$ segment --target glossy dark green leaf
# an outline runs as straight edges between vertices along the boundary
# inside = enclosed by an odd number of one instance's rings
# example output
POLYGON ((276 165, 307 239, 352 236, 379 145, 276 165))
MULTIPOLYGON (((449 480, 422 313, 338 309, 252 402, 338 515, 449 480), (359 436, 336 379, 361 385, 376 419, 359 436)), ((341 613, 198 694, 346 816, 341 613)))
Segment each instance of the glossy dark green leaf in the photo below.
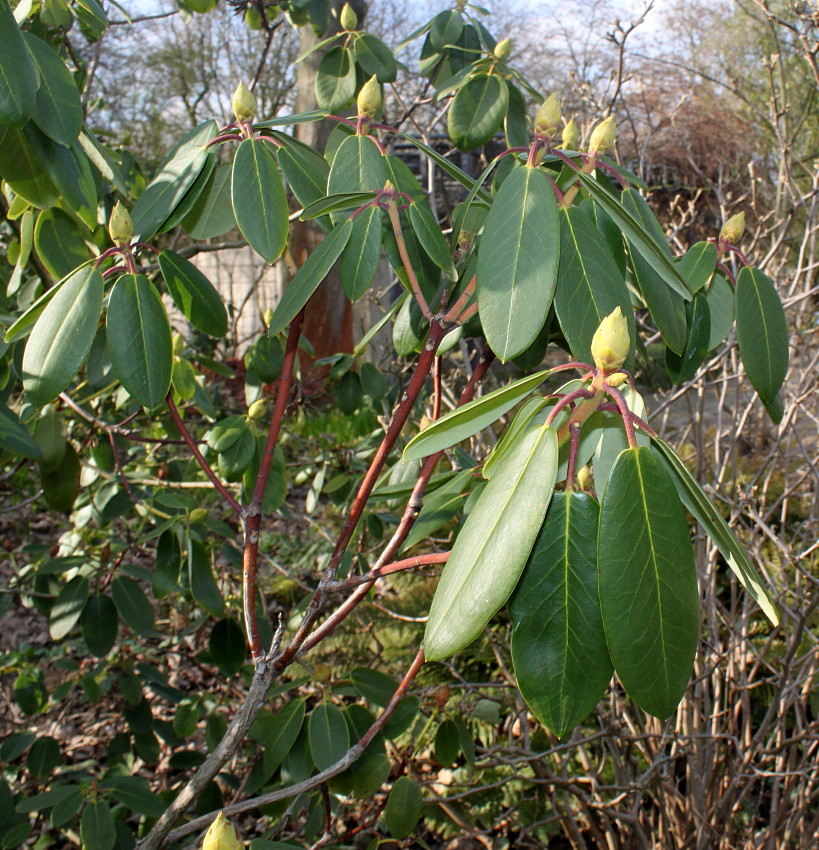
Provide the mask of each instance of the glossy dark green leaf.
POLYGON ((304 263, 288 285, 275 311, 268 332, 272 337, 284 330, 303 308, 341 255, 352 233, 353 222, 348 219, 324 238, 304 263))
POLYGON ((403 457, 404 462, 428 456, 458 443, 479 432, 496 421, 529 395, 552 374, 552 370, 544 370, 493 391, 451 411, 429 425, 412 439, 404 450, 403 457))
POLYGON ((762 270, 746 267, 741 270, 737 278, 736 291, 736 320, 738 345, 743 365, 750 381, 763 403, 768 404, 772 402, 782 385, 788 370, 789 360, 788 330, 786 317, 777 290, 771 279, 762 270))
POLYGON ((508 90, 505 82, 499 75, 475 74, 456 94, 450 107, 447 118, 448 131, 453 144, 460 149, 466 151, 472 150, 486 144, 500 128, 506 115, 508 103, 508 90))
POLYGON ((40 483, 43 490, 43 494, 50 508, 57 511, 66 511, 71 510, 79 492, 81 469, 80 461, 74 446, 68 443, 62 461, 57 468, 49 471, 41 470, 40 483))
POLYGON ((318 218, 329 213, 339 212, 347 210, 353 210, 363 207, 373 201, 376 196, 374 192, 350 192, 330 195, 321 198, 305 207, 300 217, 304 221, 318 218))
POLYGON ((42 451, 39 445, 29 434, 25 427, 19 423, 16 415, 4 405, 0 403, 0 449, 10 452, 15 455, 27 458, 42 458, 42 451))
POLYGON ((218 617, 222 616, 224 609, 224 600, 214 577, 210 554, 207 548, 200 542, 191 540, 188 547, 188 559, 189 583, 193 597, 198 604, 212 615, 218 617))
MULTIPOLYGON (((630 245, 638 249, 631 252, 631 262, 639 289, 667 346, 680 355, 685 345, 687 330, 683 298, 668 285, 654 258, 646 258, 637 243, 631 241, 630 234, 625 232, 630 245)), ((622 193, 622 207, 629 212, 651 238, 651 242, 670 264, 670 253, 662 229, 645 200, 634 190, 628 189, 622 193)), ((680 271, 672 262, 675 272, 680 271)))
POLYGON ((686 689, 691 674, 699 633, 698 587, 692 544, 687 522, 671 476, 647 446, 621 452, 610 475, 602 501, 598 542, 599 588, 606 638, 614 668, 627 692, 646 711, 664 720, 674 712, 686 689))
POLYGON ((555 309, 561 328, 575 358, 581 362, 592 363, 591 341, 601 321, 619 306, 629 325, 630 337, 634 341, 634 319, 628 289, 593 215, 593 207, 587 202, 564 211, 560 225, 560 258, 554 302, 555 309))
POLYGON ((84 799, 82 792, 79 788, 71 787, 71 793, 64 796, 51 808, 50 819, 52 828, 59 828, 75 818, 80 810, 84 799))
POLYGON ((764 404, 767 413, 774 424, 780 424, 784 416, 785 411, 784 404, 780 394, 778 392, 775 397, 768 403, 764 404))
POLYGON ((322 58, 316 75, 315 86, 316 102, 319 108, 331 113, 336 113, 343 109, 355 96, 356 80, 356 70, 354 57, 352 51, 337 45, 328 50, 322 58))
POLYGON ((308 734, 311 754, 314 763, 320 771, 327 769, 343 757, 350 745, 349 730, 343 714, 340 709, 330 703, 323 703, 315 708, 309 717, 308 726, 308 734))
POLYGON ((159 256, 160 269, 175 304, 187 319, 199 330, 214 337, 223 337, 227 333, 228 323, 227 313, 223 300, 213 285, 197 267, 181 256, 169 250, 165 250, 159 256))
MULTIPOLYGON (((61 415, 55 411, 50 410, 36 422, 34 433, 35 440, 40 449, 42 456, 39 466, 48 471, 52 471, 60 466, 66 450, 66 427, 65 422, 61 415)), ((4 411, 0 410, 0 414, 4 411)))
POLYGON ((269 777, 279 767, 293 747, 300 733, 305 715, 305 699, 293 699, 286 703, 275 713, 260 714, 251 729, 248 735, 264 747, 264 764, 265 772, 269 777))
POLYGON ((441 767, 448 768, 454 764, 461 752, 460 735, 457 725, 450 718, 443 720, 436 731, 434 746, 435 757, 441 767))
POLYGON ((216 166, 217 160, 217 153, 211 148, 195 180, 172 212, 159 228, 157 233, 162 234, 168 232, 180 224, 189 214, 208 185, 216 166))
POLYGON ((241 670, 244 664, 246 656, 246 643, 244 633, 238 623, 231 617, 225 617, 215 623, 209 638, 208 646, 211 657, 223 675, 227 677, 233 676, 241 670))
POLYGON ((0 175, 4 178, 15 193, 34 206, 43 209, 53 206, 59 198, 59 192, 48 174, 49 163, 44 163, 31 146, 24 131, 13 128, 8 128, 0 134, 0 175))
POLYGON ((698 293, 691 302, 686 303, 686 312, 688 327, 685 348, 680 356, 669 349, 666 350, 666 369, 674 384, 682 384, 692 379, 702 364, 709 349, 708 345, 710 338, 710 310, 705 295, 698 293))
POLYGON ((464 21, 462 15, 457 10, 447 10, 439 13, 432 19, 429 29, 429 40, 432 47, 436 50, 440 51, 451 45, 455 44, 461 36, 464 29, 464 21))
POLYGON ((677 268, 681 275, 686 281, 691 292, 696 293, 708 285, 713 276, 718 258, 716 246, 711 242, 702 241, 693 245, 677 263, 677 268))
POLYGON ((348 371, 341 378, 336 389, 336 398, 340 412, 346 415, 351 415, 360 408, 363 398, 363 392, 358 374, 353 371, 348 371))
POLYGON ((136 237, 144 241, 150 239, 175 210, 198 177, 208 158, 207 143, 215 137, 218 131, 217 122, 210 120, 191 130, 172 150, 155 177, 138 198, 131 211, 136 237))
POLYGON ((481 323, 489 345, 502 361, 506 361, 526 350, 536 338, 547 318, 557 280, 560 239, 560 221, 553 190, 547 176, 536 168, 520 167, 513 171, 501 187, 486 219, 483 237, 478 249, 477 290, 481 323))
POLYGON ((179 223, 192 239, 199 241, 213 238, 222 235, 236 226, 231 197, 231 180, 232 168, 229 163, 217 163, 201 193, 193 205, 179 223))
POLYGON ((112 649, 116 639, 118 628, 118 616, 116 607, 110 597, 102 593, 91 596, 82 614, 81 623, 82 633, 89 651, 93 655, 99 658, 104 658, 112 649))
POLYGON ((241 232, 253 249, 271 264, 281 255, 287 240, 289 211, 282 181, 273 155, 265 143, 255 139, 246 139, 239 146, 233 163, 231 192, 234 215, 241 232))
POLYGON ((685 507, 695 518, 714 543, 738 579, 754 599, 774 626, 779 624, 779 614, 769 596, 762 579, 744 549, 723 517, 671 447, 659 438, 652 438, 652 444, 665 463, 685 507))
POLYGON ((164 812, 166 805, 160 796, 150 791, 145 778, 134 776, 112 776, 99 783, 99 789, 110 795, 119 802, 127 806, 130 810, 152 818, 159 818, 164 812))
POLYGON ((170 325, 164 305, 156 289, 143 274, 126 274, 118 279, 109 298, 106 325, 108 353, 115 373, 128 393, 141 405, 151 408, 163 401, 170 386, 173 357, 170 325))
POLYGON ((80 619, 89 597, 89 580, 83 576, 74 576, 62 589, 54 602, 49 615, 49 630, 52 640, 60 640, 67 635, 80 619))
POLYGON ((734 324, 735 312, 735 296, 733 287, 722 274, 715 274, 705 296, 708 302, 711 322, 711 330, 708 345, 708 351, 712 350, 718 346, 725 340, 734 324))
POLYGON ((329 166, 322 156, 317 163, 312 157, 301 155, 300 152, 287 149, 282 149, 278 152, 277 159, 283 175, 299 203, 306 206, 318 200, 326 194, 329 171, 329 166))
POLYGON ((380 83, 389 83, 396 80, 398 68, 397 63, 391 51, 380 39, 369 33, 362 33, 355 43, 354 49, 356 62, 370 77, 375 76, 380 83))
POLYGON ((0 0, 0 126, 22 127, 33 114, 36 102, 37 82, 35 67, 23 36, 7 0, 0 0))
POLYGON ((80 830, 83 850, 113 850, 117 839, 114 819, 107 803, 101 801, 88 803, 82 814, 80 830))
POLYGON ((126 625, 139 635, 148 636, 154 633, 154 613, 151 603, 139 584, 134 580, 126 576, 117 576, 111 584, 111 595, 120 617, 126 625))
POLYGON ((102 306, 103 294, 103 278, 98 270, 87 267, 78 271, 67 280, 47 305, 37 320, 26 345, 22 366, 24 387, 31 402, 39 407, 54 400, 68 385, 79 370, 92 344, 102 306))
POLYGON ((512 658, 518 685, 526 702, 541 721, 561 739, 588 715, 603 695, 613 672, 604 632, 598 592, 597 552, 598 503, 586 493, 555 493, 520 581, 510 601, 509 610, 512 621, 512 658))
POLYGON ((438 267, 448 274, 453 267, 452 257, 448 242, 444 237, 439 226, 425 202, 414 202, 409 209, 409 217, 415 234, 422 248, 438 267))
POLYGON ((387 176, 385 159, 372 139, 367 136, 352 135, 344 139, 336 152, 328 178, 327 191, 328 195, 359 192, 377 192, 383 189, 387 176))
POLYGON ((152 595, 159 600, 165 597, 178 587, 181 568, 181 561, 182 555, 178 537, 173 529, 168 529, 159 536, 157 543, 156 556, 152 578, 152 595))
POLYGON ((508 147, 527 147, 530 141, 529 130, 529 119, 526 99, 520 91, 518 87, 507 81, 509 98, 506 116, 504 120, 504 130, 508 147))
POLYGON ((219 453, 218 466, 220 474, 225 480, 233 482, 241 480, 243 474, 252 464, 256 450, 256 440, 252 429, 245 424, 240 431, 238 439, 227 448, 219 453))
POLYGON ((343 252, 340 273, 345 293, 351 301, 355 301, 366 292, 375 276, 381 256, 382 226, 382 218, 380 210, 372 205, 354 219, 351 234, 347 245, 343 252))
POLYGON ((24 37, 34 63, 40 77, 32 118, 35 124, 49 137, 62 145, 68 147, 76 142, 83 124, 83 110, 79 92, 72 75, 55 50, 42 40, 31 33, 27 32, 24 37))
MULTIPOLYGON (((54 806, 66 798, 67 796, 72 795, 78 790, 76 786, 56 785, 49 790, 24 799, 13 807, 15 812, 22 813, 41 812, 54 806)), ((2 826, 2 815, 0 815, 0 826, 2 826)), ((11 799, 7 802, 12 803, 11 799)))
POLYGON ((400 840, 405 839, 414 832, 423 811, 423 799, 420 787, 415 780, 407 776, 401 776, 395 783, 390 792, 384 814, 388 829, 393 838, 400 840))
POLYGON ((51 208, 41 212, 38 216, 34 232, 34 243, 38 256, 53 277, 60 279, 85 262, 89 257, 89 250, 84 241, 87 234, 81 226, 77 224, 73 218, 58 208, 51 208))
POLYGON ((478 637, 491 618, 510 596, 519 578, 541 526, 552 494, 557 469, 558 449, 556 432, 549 428, 541 428, 526 434, 504 460, 470 512, 458 536, 442 575, 431 606, 424 641, 427 660, 440 660, 465 647, 478 637), (509 527, 514 527, 516 533, 509 535, 509 527))
POLYGON ((50 773, 63 761, 58 741, 50 736, 40 736, 32 745, 27 756, 26 765, 29 771, 33 776, 41 778, 49 777, 50 773))
POLYGON ((284 359, 284 352, 280 339, 276 337, 260 336, 245 356, 246 367, 251 370, 265 383, 271 383, 277 379, 281 373, 284 359))

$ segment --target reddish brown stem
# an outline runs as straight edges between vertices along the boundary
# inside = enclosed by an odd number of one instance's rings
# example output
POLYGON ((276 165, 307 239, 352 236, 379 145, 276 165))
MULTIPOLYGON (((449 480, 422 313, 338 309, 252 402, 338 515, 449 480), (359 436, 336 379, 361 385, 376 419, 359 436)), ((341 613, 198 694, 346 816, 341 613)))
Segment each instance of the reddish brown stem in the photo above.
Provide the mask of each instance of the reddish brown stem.
POLYGON ((432 320, 432 313, 422 291, 418 280, 409 258, 400 222, 398 207, 394 197, 386 206, 389 215, 402 263, 409 279, 413 294, 423 314, 428 320, 432 320))
POLYGON ((461 313, 464 309, 475 292, 476 284, 476 276, 473 276, 460 296, 452 307, 445 315, 445 321, 452 322, 457 321, 461 313))
POLYGON ((336 583, 329 590, 333 592, 339 592, 358 587, 363 584, 372 584, 378 579, 395 573, 429 565, 446 563, 450 552, 443 552, 411 557, 376 568, 363 575, 336 583))
POLYGON ((580 399, 588 399, 593 397, 594 393, 590 390, 580 388, 559 398, 544 423, 545 427, 550 427, 555 420, 559 412, 568 405, 580 399))
POLYGON ((567 475, 565 489, 566 492, 571 492, 574 487, 574 483, 575 472, 581 427, 579 424, 572 424, 570 428, 570 442, 567 467, 567 475))
POLYGON ((637 448, 637 445, 633 422, 633 415, 629 409, 624 397, 619 390, 606 384, 603 387, 605 393, 614 398, 620 413, 623 419, 629 446, 631 448, 637 448))
POLYGON ((437 421, 440 415, 442 396, 441 357, 436 357, 434 361, 433 372, 433 405, 431 421, 437 421))

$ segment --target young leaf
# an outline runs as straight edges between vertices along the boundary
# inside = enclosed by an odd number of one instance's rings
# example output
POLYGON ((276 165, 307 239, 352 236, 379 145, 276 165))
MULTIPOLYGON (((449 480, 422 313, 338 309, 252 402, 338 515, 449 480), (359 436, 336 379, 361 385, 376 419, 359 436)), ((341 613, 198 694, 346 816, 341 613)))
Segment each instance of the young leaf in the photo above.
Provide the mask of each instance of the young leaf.
POLYGON ((772 402, 782 385, 788 370, 789 354, 787 322, 779 296, 771 279, 762 270, 746 267, 741 270, 737 278, 736 291, 736 319, 738 344, 741 358, 749 379, 763 403, 768 404, 772 402))
POLYGON ((659 438, 652 438, 652 443, 670 473, 684 506, 695 518, 711 539, 741 583, 751 595, 774 626, 779 624, 779 615, 767 592, 762 579, 744 549, 723 517, 671 447, 659 438))
POLYGON ((115 373, 128 393, 141 405, 150 408, 162 402, 170 386, 173 356, 170 325, 164 305, 156 289, 144 275, 126 274, 118 279, 110 295, 106 323, 108 353, 115 373))
POLYGON ((31 402, 38 407, 53 401, 69 384, 83 363, 93 341, 103 302, 103 278, 98 270, 87 267, 76 272, 68 278, 37 319, 25 349, 22 366, 24 387, 31 402))
POLYGON ((375 206, 371 206, 354 219, 350 238, 342 256, 340 274, 345 293, 351 301, 355 301, 366 292, 375 276, 381 256, 382 226, 382 212, 375 206))
POLYGON ((558 211, 551 183, 543 172, 531 167, 521 167, 514 170, 502 185, 486 219, 483 236, 478 249, 477 290, 481 323, 488 343, 497 356, 504 362, 525 351, 536 338, 546 320, 556 285, 560 242, 558 211))
POLYGON ((704 294, 697 294, 692 301, 686 304, 686 311, 688 326, 685 348, 680 356, 669 349, 666 350, 666 369, 674 384, 682 384, 692 379, 701 365, 708 351, 708 345, 710 338, 710 310, 704 294))
POLYGON ((253 249, 269 263, 273 263, 283 252, 287 240, 289 211, 283 184, 273 155, 264 142, 254 139, 246 139, 239 146, 233 163, 231 191, 233 209, 236 221, 243 235, 253 249))
POLYGON ((481 494, 460 532, 443 572, 431 606, 424 641, 427 660, 440 660, 467 646, 479 636, 493 615, 508 599, 520 576, 542 523, 552 494, 557 467, 558 446, 556 432, 549 428, 540 428, 523 436, 517 446, 509 454, 481 494), (510 522, 515 527, 514 535, 509 534, 510 522))
POLYGON ((605 633, 614 668, 627 692, 644 710, 663 720, 673 713, 687 687, 697 647, 699 624, 697 576, 688 525, 672 479, 648 447, 624 450, 618 458, 607 483, 601 507, 598 545, 599 589, 605 633))
POLYGON ((195 327, 205 333, 215 337, 223 337, 227 332, 228 323, 227 312, 221 297, 209 280, 197 267, 181 256, 169 250, 165 250, 159 256, 160 269, 176 306, 195 327))
POLYGON ((0 0, 0 80, 0 126, 23 127, 32 115, 35 108, 37 92, 37 78, 34 64, 21 31, 17 23, 7 0, 0 0))
POLYGON ((331 703, 325 703, 316 707, 310 715, 308 725, 308 731, 310 750, 314 764, 321 771, 335 764, 346 752, 350 746, 349 729, 341 710, 331 703))
POLYGON ((497 74, 475 74, 456 94, 449 109, 447 121, 448 131, 453 144, 461 150, 470 151, 489 142, 503 122, 508 107, 508 91, 505 81, 497 74))
POLYGON ((601 698, 613 673, 604 632, 598 592, 597 554, 598 503, 585 493, 555 493, 519 583, 508 605, 513 627, 511 647, 516 679, 522 695, 536 716, 559 737, 563 737, 585 718, 601 698))

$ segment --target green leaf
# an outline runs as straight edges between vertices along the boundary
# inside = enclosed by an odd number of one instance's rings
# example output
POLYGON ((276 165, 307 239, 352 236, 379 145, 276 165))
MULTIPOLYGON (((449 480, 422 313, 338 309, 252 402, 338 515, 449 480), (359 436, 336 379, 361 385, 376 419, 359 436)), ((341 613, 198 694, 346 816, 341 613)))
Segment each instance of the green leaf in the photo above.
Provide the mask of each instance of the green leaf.
POLYGON ((342 256, 340 274, 345 293, 351 301, 355 301, 366 292, 375 276, 381 256, 382 226, 382 217, 379 208, 372 205, 354 219, 351 234, 342 256))
POLYGON ((504 460, 470 512, 458 536, 442 575, 431 606, 424 639, 425 653, 428 660, 440 660, 467 646, 479 636, 491 618, 510 596, 520 576, 542 523, 552 494, 557 468, 558 448, 556 431, 549 428, 540 428, 525 435, 504 460), (510 535, 509 528, 514 527, 514 534, 510 535))
POLYGON ((80 576, 74 576, 62 589, 53 604, 49 617, 49 630, 51 638, 55 641, 60 640, 67 635, 80 619, 89 597, 89 583, 86 577, 80 576))
POLYGON ((478 248, 477 291, 481 323, 488 343, 497 356, 504 362, 526 350, 535 339, 546 321, 557 281, 560 239, 558 211, 552 187, 544 172, 528 167, 522 167, 513 171, 502 185, 486 219, 483 236, 478 248))
POLYGON ((544 370, 500 388, 451 411, 429 425, 412 439, 405 449, 402 458, 404 462, 428 456, 458 443, 476 434, 500 418, 529 395, 552 374, 552 370, 544 370))
POLYGON ((197 267, 181 256, 169 250, 165 250, 159 256, 159 266, 170 293, 176 305, 186 318, 199 330, 214 337, 223 337, 227 333, 228 325, 227 311, 220 295, 208 279, 197 267))
POLYGON ((458 727, 453 720, 446 718, 439 726, 436 732, 434 744, 435 757, 441 767, 448 768, 454 764, 461 752, 460 735, 458 727))
POLYGON ((343 714, 334 704, 324 703, 315 708, 309 717, 308 726, 308 735, 312 759, 319 771, 325 770, 341 759, 350 747, 349 730, 343 714))
POLYGON ((606 637, 614 668, 629 695, 646 711, 661 719, 667 719, 675 710, 687 687, 697 647, 699 624, 697 576, 688 525, 672 479, 648 446, 622 451, 608 480, 601 507, 598 545, 599 591, 606 637))
POLYGON ((15 193, 34 206, 43 209, 53 206, 59 198, 59 193, 48 174, 49 163, 43 161, 41 156, 33 150, 24 131, 8 127, 0 136, 0 173, 15 193))
POLYGON ((459 89, 452 102, 447 117, 448 133, 454 145, 463 151, 469 151, 488 143, 501 126, 506 115, 508 103, 508 91, 505 81, 497 74, 476 74, 464 86, 459 89))
POLYGON ((103 802, 88 803, 82 814, 80 831, 83 850, 113 850, 116 843, 116 830, 114 820, 107 804, 103 802))
POLYGON ((62 761, 62 757, 58 741, 50 736, 40 736, 33 744, 27 756, 26 765, 32 776, 40 778, 48 777, 51 773, 62 761))
POLYGON ((120 194, 125 197, 129 196, 127 181, 118 164, 107 150, 85 126, 81 131, 78 141, 81 148, 89 160, 97 169, 104 178, 110 181, 120 194))
POLYGON ((208 158, 207 143, 217 136, 218 128, 216 122, 209 120, 190 131, 172 150, 156 176, 140 195, 133 207, 131 213, 135 231, 135 237, 144 241, 149 240, 174 211, 198 177, 208 158))
POLYGON ((254 139, 245 139, 239 146, 233 163, 231 193, 233 209, 236 221, 243 235, 253 249, 269 263, 273 263, 283 252, 287 240, 289 211, 283 184, 273 155, 264 142, 254 139))
POLYGON ((410 550, 414 545, 424 541, 453 519, 463 506, 465 502, 465 491, 473 481, 473 472, 471 468, 462 471, 440 487, 427 494, 419 514, 404 542, 400 551, 410 550))
POLYGON ((444 237, 439 226, 426 203, 416 201, 409 206, 409 217, 415 234, 422 248, 438 267, 446 273, 450 273, 453 268, 452 257, 448 242, 444 237))
POLYGON ((30 458, 42 458, 42 451, 37 443, 29 434, 25 427, 20 424, 15 414, 0 402, 0 449, 10 452, 21 457, 30 458))
POLYGON ((303 220, 312 220, 329 213, 359 208, 371 203, 376 197, 376 192, 346 192, 322 197, 305 207, 299 217, 303 220))
POLYGON ((754 599, 774 626, 779 624, 779 615, 767 592, 762 579, 744 549, 723 517, 671 447, 659 438, 652 438, 652 444, 664 461, 677 489, 679 496, 686 508, 695 518, 714 543, 738 579, 754 599))
POLYGON ((783 383, 788 370, 789 360, 788 330, 786 317, 775 286, 770 278, 762 270, 746 267, 739 272, 736 285, 736 321, 738 346, 743 365, 750 381, 763 403, 770 404, 776 396, 783 383))
POLYGON ((119 615, 126 625, 139 635, 150 636, 155 632, 154 612, 148 597, 136 581, 126 576, 117 576, 111 584, 111 595, 119 615))
POLYGON ((209 551, 201 542, 190 540, 188 548, 188 559, 189 583, 193 597, 198 604, 213 616, 220 617, 224 611, 224 600, 214 577, 209 551))
POLYGON ((53 401, 69 384, 79 370, 93 342, 102 306, 103 294, 103 278, 98 270, 87 267, 78 271, 68 278, 37 319, 25 348, 22 367, 24 388, 31 402, 38 407, 53 401))
POLYGON ((152 578, 152 593, 155 598, 160 599, 164 598, 177 588, 181 569, 181 549, 177 535, 173 529, 167 529, 158 537, 155 563, 152 578))
POLYGON ((366 73, 370 77, 375 76, 380 84, 394 82, 397 77, 398 65, 391 51, 380 39, 369 33, 362 33, 356 41, 354 48, 356 62, 366 73))
POLYGON ((22 127, 31 117, 35 108, 37 89, 37 78, 34 63, 7 0, 0 0, 0 126, 22 127))
POLYGON ((712 278, 715 270, 718 257, 716 247, 712 242, 700 241, 693 245, 677 263, 677 267, 680 274, 686 281, 691 292, 696 293, 708 285, 712 278))
POLYGON ((89 651, 93 655, 99 658, 104 658, 111 650, 115 642, 118 628, 118 615, 115 605, 109 596, 100 593, 92 596, 88 601, 82 614, 81 623, 82 633, 89 651))
POLYGON ((211 148, 200 171, 195 180, 173 211, 158 229, 157 234, 163 234, 170 231, 181 223, 191 211, 209 183, 215 169, 217 161, 217 153, 211 148))
POLYGON ((457 10, 447 10, 439 13, 430 21, 429 32, 429 43, 437 51, 444 50, 447 46, 454 45, 461 36, 464 29, 464 21, 462 15, 457 10))
POLYGON ((313 157, 300 151, 283 148, 278 151, 277 158, 283 175, 299 203, 306 207, 326 195, 329 171, 329 166, 326 160, 319 156, 313 157))
POLYGON ((156 818, 160 817, 166 809, 166 805, 162 798, 149 790, 146 780, 140 777, 132 776, 116 776, 105 779, 99 783, 99 790, 108 793, 131 810, 147 817, 156 818))
POLYGON ((232 166, 228 163, 218 163, 215 167, 202 191, 191 208, 179 223, 192 239, 199 241, 214 238, 222 235, 236 226, 231 199, 231 182, 232 166))
POLYGON ((279 334, 298 314, 327 275, 334 264, 341 255, 352 233, 353 222, 348 219, 323 239, 297 272, 287 287, 274 313, 268 332, 272 336, 279 334))
POLYGON ((58 467, 52 471, 41 470, 40 482, 43 489, 46 501, 53 510, 60 511, 70 511, 79 492, 81 469, 80 461, 76 451, 72 445, 68 442, 62 461, 58 467))
POLYGON ((327 195, 362 192, 378 192, 382 190, 387 179, 385 159, 371 137, 354 135, 346 138, 342 141, 336 153, 328 176, 327 195))
MULTIPOLYGON (((639 289, 667 346, 680 355, 685 345, 687 331, 683 301, 674 288, 670 288, 657 263, 642 253, 638 244, 632 241, 630 234, 626 232, 630 245, 638 249, 631 252, 632 265, 639 289)), ((672 266, 678 274, 678 268, 671 262, 670 253, 661 228, 645 200, 635 190, 629 189, 622 193, 622 207, 630 212, 649 236, 659 252, 672 266)), ((685 299, 691 300, 691 293, 686 290, 685 299)))
POLYGON ((778 393, 771 402, 764 405, 767 413, 774 424, 780 424, 784 416, 784 403, 779 393, 778 393))
POLYGON ((407 776, 401 776, 395 783, 390 791, 384 814, 388 829, 393 838, 400 840, 405 839, 414 832, 423 811, 423 800, 420 787, 415 780, 407 776))
POLYGON ((14 808, 14 812, 25 814, 47 810, 78 790, 76 786, 70 786, 58 785, 49 790, 24 799, 18 803, 14 808))
POLYGON ((331 113, 336 113, 343 109, 355 96, 356 80, 356 68, 352 51, 337 45, 328 50, 322 58, 316 75, 315 86, 316 102, 319 108, 331 113))
POLYGON ((717 347, 725 340, 734 324, 735 312, 735 296, 734 289, 724 276, 716 273, 705 295, 709 306, 711 331, 709 336, 708 349, 710 351, 717 347))
POLYGON ((34 232, 34 243, 38 256, 53 277, 59 279, 69 274, 88 259, 89 251, 84 241, 85 234, 73 219, 59 208, 51 208, 41 212, 38 216, 34 232))
POLYGON ((128 393, 141 405, 150 408, 162 402, 170 386, 172 367, 172 343, 170 326, 164 305, 156 289, 143 274, 126 274, 118 279, 109 298, 106 325, 108 353, 115 373, 128 393))
POLYGON ((232 677, 241 670, 244 665, 246 654, 246 646, 244 632, 232 617, 225 617, 216 622, 210 634, 208 646, 211 657, 222 674, 227 677, 232 677))
POLYGON ((305 714, 305 699, 290 700, 274 714, 268 712, 259 714, 248 735, 264 747, 264 768, 268 778, 279 767, 293 747, 301 730, 305 714))
POLYGON ((511 647, 516 679, 522 695, 537 718, 561 739, 587 716, 604 694, 612 673, 603 625, 598 592, 597 551, 598 503, 585 493, 555 493, 520 581, 510 601, 509 610, 513 626, 511 647))
POLYGON ((579 206, 567 209, 560 223, 560 258, 554 302, 555 309, 561 328, 575 358, 582 362, 591 363, 591 341, 601 321, 618 306, 629 323, 629 332, 633 344, 635 336, 633 311, 628 289, 594 217, 592 203, 585 202, 579 206))
POLYGON ((708 345, 710 338, 710 310, 705 295, 698 293, 693 300, 685 305, 688 325, 685 348, 680 356, 669 349, 666 350, 666 369, 674 384, 682 384, 692 379, 702 364, 708 351, 708 345))
POLYGON ((83 110, 79 92, 72 75, 55 50, 30 32, 25 32, 24 37, 40 77, 32 119, 37 126, 48 136, 67 148, 76 142, 83 125, 83 110))
POLYGON ((526 400, 516 412, 514 418, 504 431, 500 439, 485 458, 481 471, 484 478, 489 480, 507 452, 514 448, 520 434, 535 425, 542 425, 549 411, 544 408, 551 405, 548 399, 539 396, 526 400))

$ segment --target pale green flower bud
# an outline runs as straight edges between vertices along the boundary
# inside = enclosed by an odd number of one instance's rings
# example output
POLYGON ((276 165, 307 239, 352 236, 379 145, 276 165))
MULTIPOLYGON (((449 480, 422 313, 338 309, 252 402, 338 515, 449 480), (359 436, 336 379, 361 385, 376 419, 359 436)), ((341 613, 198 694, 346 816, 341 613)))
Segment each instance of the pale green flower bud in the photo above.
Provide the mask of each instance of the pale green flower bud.
POLYGON ((580 132, 573 117, 564 127, 562 133, 562 146, 564 149, 577 151, 580 140, 580 132))
POLYGON ((616 125, 614 116, 610 115, 599 124, 592 132, 589 145, 589 153, 593 155, 602 154, 612 146, 616 138, 616 125))
POLYGON ((250 420, 257 420, 263 417, 266 413, 267 403, 265 399, 258 399, 251 404, 248 410, 247 418, 250 420))
POLYGON ((206 508, 200 507, 194 509, 190 511, 188 518, 191 523, 198 523, 204 521, 208 516, 209 512, 206 508))
POLYGON ((373 118, 379 110, 382 102, 380 85, 374 75, 362 86, 356 101, 359 117, 373 118))
POLYGON ((247 123, 252 121, 256 115, 257 105, 256 100, 253 94, 241 80, 233 95, 231 105, 233 113, 239 123, 247 123))
POLYGON ((719 240, 731 243, 736 243, 741 238, 745 228, 745 215, 744 211, 734 215, 727 220, 720 231, 719 240))
POLYGON ((235 829, 231 823, 225 819, 224 813, 220 812, 217 817, 208 830, 203 841, 202 850, 244 850, 245 845, 238 837, 235 829))
POLYGON ((342 28, 347 31, 352 31, 356 30, 358 23, 358 18, 355 12, 349 4, 350 3, 345 3, 340 13, 339 20, 342 28))
POLYGON ((129 245, 134 235, 134 228, 132 220, 128 211, 121 202, 117 202, 114 207, 110 216, 108 229, 110 237, 115 244, 121 246, 129 245))
POLYGON ((493 52, 494 57, 498 60, 502 62, 506 61, 510 56, 512 48, 512 40, 508 37, 497 44, 493 52))
POLYGON ((620 369, 628 356, 630 349, 630 340, 627 320, 622 314, 619 305, 613 312, 603 319, 595 333, 591 345, 591 352, 596 366, 606 374, 620 369))
POLYGON ((553 136, 561 120, 561 109, 560 102, 556 93, 552 93, 537 111, 534 123, 534 133, 538 136, 553 136))

